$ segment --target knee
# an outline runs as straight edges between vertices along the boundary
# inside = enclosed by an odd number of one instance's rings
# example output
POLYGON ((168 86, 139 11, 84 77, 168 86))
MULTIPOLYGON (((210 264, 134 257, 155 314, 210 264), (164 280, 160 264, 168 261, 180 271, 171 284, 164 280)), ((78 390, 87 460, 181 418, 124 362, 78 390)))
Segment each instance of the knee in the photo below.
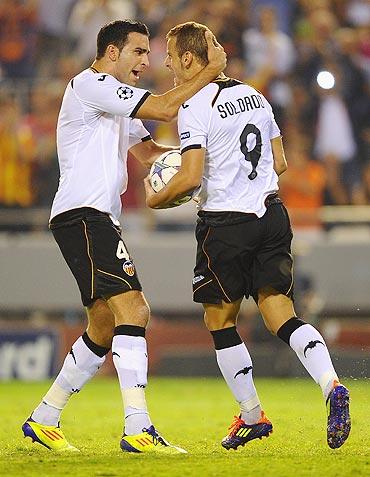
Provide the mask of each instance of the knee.
POLYGON ((209 331, 219 330, 231 327, 231 326, 235 326, 236 322, 236 318, 234 315, 218 314, 210 314, 205 311, 204 317, 204 321, 206 326, 209 331))
POLYGON ((139 299, 132 301, 132 308, 128 315, 123 316, 123 322, 120 324, 128 324, 142 327, 146 328, 149 322, 150 318, 150 308, 146 300, 139 296, 139 299))
POLYGON ((138 322, 137 324, 140 326, 146 327, 148 325, 150 318, 150 308, 147 302, 145 302, 140 304, 137 308, 137 312, 136 314, 138 322))
POLYGON ((89 323, 87 330, 88 335, 93 342, 100 346, 107 348, 111 348, 113 336, 114 336, 114 326, 110 323, 105 323, 102 319, 102 322, 97 325, 96 323, 89 323))

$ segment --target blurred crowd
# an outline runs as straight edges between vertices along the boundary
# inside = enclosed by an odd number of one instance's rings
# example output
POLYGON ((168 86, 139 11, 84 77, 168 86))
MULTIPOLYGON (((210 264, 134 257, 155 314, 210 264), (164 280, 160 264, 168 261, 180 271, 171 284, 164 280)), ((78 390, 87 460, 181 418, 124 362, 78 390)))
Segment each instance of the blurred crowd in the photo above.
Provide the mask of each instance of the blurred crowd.
MULTIPOLYGON (((281 178, 281 193, 296 225, 317 225, 319 221, 318 211, 322 205, 364 205, 370 203, 370 0, 0 0, 0 208, 49 206, 57 186, 58 172, 55 145, 55 128, 59 107, 65 86, 72 77, 91 63, 95 55, 96 35, 102 25, 115 19, 134 18, 147 24, 151 33, 150 69, 145 73, 141 85, 158 94, 172 87, 172 77, 163 64, 166 51, 165 33, 176 23, 192 20, 208 24, 228 53, 227 75, 248 82, 262 92, 272 104, 284 139, 289 168, 281 178)), ((129 189, 123 200, 127 208, 141 207, 143 203, 142 186, 143 171, 131 159, 129 189)), ((164 124, 150 122, 146 124, 155 139, 163 143, 178 144, 176 123, 164 124)))

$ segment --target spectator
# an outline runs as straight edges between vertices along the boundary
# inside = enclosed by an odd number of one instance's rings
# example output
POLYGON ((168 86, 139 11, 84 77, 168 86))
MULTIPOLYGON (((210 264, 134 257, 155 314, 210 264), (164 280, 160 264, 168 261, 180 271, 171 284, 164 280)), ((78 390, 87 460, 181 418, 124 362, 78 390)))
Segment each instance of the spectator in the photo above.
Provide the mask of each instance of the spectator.
POLYGON ((28 130, 20 127, 21 112, 18 104, 14 99, 7 96, 8 97, 0 98, 0 201, 0 207, 27 207, 33 204, 34 197, 32 183, 32 158, 30 154, 32 147, 32 142, 28 130))
POLYGON ((362 26, 367 27, 370 23, 370 5, 368 0, 351 0, 346 4, 346 12, 348 21, 350 21, 352 25, 357 26, 362 26))
POLYGON ((284 79, 291 72, 295 59, 295 52, 293 43, 289 36, 277 29, 277 15, 274 7, 262 7, 259 13, 260 29, 247 29, 243 35, 243 39, 245 50, 245 59, 247 67, 247 75, 256 78, 263 78, 265 84, 260 84, 262 90, 268 97, 272 103, 278 123, 283 113, 282 109, 286 106, 289 100, 289 90, 284 79))
POLYGON ((31 112, 23 118, 20 124, 23 131, 27 131, 27 135, 30 139, 29 158, 33 165, 33 183, 34 191, 33 204, 39 206, 49 206, 57 189, 58 183, 58 167, 56 154, 55 129, 62 91, 55 89, 53 84, 42 82, 34 87, 32 91, 30 103, 31 107, 31 112))
POLYGON ((55 0, 51 2, 50 0, 38 0, 39 32, 37 48, 38 75, 42 77, 54 76, 54 70, 55 60, 68 53, 71 47, 71 41, 67 33, 67 26, 69 17, 73 6, 77 0, 55 0))
POLYGON ((34 73, 34 60, 35 44, 37 28, 37 15, 36 2, 33 0, 25 0, 24 2, 17 0, 2 0, 0 4, 0 64, 2 72, 5 78, 20 79, 27 79, 32 77, 34 73))
POLYGON ((75 40, 76 44, 75 53, 83 65, 87 65, 94 59, 96 50, 96 43, 91 39, 96 38, 99 29, 105 24, 120 18, 131 18, 135 17, 135 10, 133 2, 126 0, 77 0, 70 17, 68 25, 68 31, 75 40))
POLYGON ((287 149, 288 169, 286 173, 281 175, 279 179, 281 196, 289 211, 293 228, 294 227, 315 230, 321 229, 320 212, 320 208, 323 204, 323 197, 326 181, 326 174, 323 165, 311 159, 309 151, 309 141, 307 137, 293 130, 288 138, 287 149))
POLYGON ((328 179, 327 188, 326 203, 341 205, 351 203, 353 191, 358 185, 361 180, 359 176, 357 161, 355 159, 357 148, 348 110, 341 96, 335 90, 330 92, 322 92, 318 112, 317 132, 315 140, 315 153, 325 166, 328 179))

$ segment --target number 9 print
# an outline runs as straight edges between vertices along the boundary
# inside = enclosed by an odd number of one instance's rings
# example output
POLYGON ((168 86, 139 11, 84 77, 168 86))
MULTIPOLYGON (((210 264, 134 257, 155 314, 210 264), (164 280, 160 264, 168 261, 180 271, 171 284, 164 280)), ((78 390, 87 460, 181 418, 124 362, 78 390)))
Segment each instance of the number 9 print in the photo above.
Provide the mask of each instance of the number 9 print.
POLYGON ((258 176, 256 169, 259 160, 261 156, 262 141, 261 137, 261 133, 259 129, 255 125, 251 124, 247 124, 241 134, 240 139, 240 149, 244 156, 246 161, 251 162, 252 170, 248 177, 250 180, 254 180, 258 176), (253 133, 256 137, 256 143, 254 148, 249 151, 247 145, 248 135, 253 133))

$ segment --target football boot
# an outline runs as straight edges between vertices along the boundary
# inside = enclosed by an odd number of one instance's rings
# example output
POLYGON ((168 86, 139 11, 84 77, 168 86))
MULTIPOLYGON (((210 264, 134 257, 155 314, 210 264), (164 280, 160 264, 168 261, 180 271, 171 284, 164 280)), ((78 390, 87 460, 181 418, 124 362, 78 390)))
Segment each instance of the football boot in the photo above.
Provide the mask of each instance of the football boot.
POLYGON ((351 421, 349 407, 350 398, 348 389, 340 383, 336 381, 333 388, 328 397, 326 403, 328 412, 327 425, 327 442, 330 448, 334 449, 342 446, 348 437, 351 429, 351 421))
POLYGON ((243 446, 250 441, 257 438, 262 439, 262 437, 268 437, 273 430, 273 426, 262 410, 261 413, 261 417, 256 424, 246 424, 244 420, 239 416, 234 416, 234 419, 232 423, 229 427, 229 434, 222 440, 221 444, 226 450, 232 449, 236 450, 239 446, 243 446))
POLYGON ((50 450, 58 452, 79 452, 79 450, 73 446, 69 444, 59 426, 54 426, 44 425, 37 423, 30 418, 22 425, 22 430, 24 434, 24 437, 30 437, 32 440, 32 442, 36 442, 42 445, 50 450))
POLYGON ((154 453, 173 454, 188 453, 184 449, 170 444, 157 432, 152 424, 148 429, 144 428, 142 429, 142 433, 134 435, 123 435, 120 444, 122 451, 136 453, 154 453))

